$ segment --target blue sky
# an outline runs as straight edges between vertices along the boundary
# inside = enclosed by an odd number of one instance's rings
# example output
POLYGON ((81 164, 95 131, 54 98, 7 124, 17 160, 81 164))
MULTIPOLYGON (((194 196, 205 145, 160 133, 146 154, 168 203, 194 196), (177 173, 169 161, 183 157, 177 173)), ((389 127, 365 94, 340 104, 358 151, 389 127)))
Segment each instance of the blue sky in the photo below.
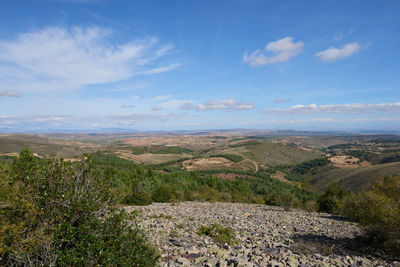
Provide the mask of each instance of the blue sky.
POLYGON ((181 130, 238 128, 320 130, 355 129, 400 130, 400 1, 319 1, 238 0, 222 1, 210 0, 194 1, 50 0, 3 0, 0 5, 0 128, 15 131, 56 129, 60 130, 79 129, 121 128, 143 130, 181 130))

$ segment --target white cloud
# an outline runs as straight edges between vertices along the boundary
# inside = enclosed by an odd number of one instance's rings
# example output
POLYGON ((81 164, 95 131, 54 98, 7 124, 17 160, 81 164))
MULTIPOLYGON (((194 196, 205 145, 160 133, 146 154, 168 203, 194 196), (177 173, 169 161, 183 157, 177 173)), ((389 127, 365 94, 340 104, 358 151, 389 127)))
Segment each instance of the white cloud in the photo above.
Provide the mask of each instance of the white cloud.
POLYGON ((163 109, 176 109, 180 107, 189 101, 187 100, 172 99, 170 100, 169 100, 159 104, 158 107, 162 108, 163 109))
POLYGON ((127 79, 139 74, 153 74, 168 71, 176 68, 180 65, 175 63, 162 65, 158 64, 159 58, 165 55, 172 49, 172 45, 158 45, 157 38, 151 38, 120 44, 110 44, 109 39, 111 31, 106 29, 95 27, 84 28, 80 27, 69 29, 57 27, 49 27, 41 30, 25 33, 18 36, 13 40, 0 40, 0 82, 17 90, 49 90, 76 89, 86 85, 109 83, 127 79))
POLYGON ((354 54, 359 52, 359 51, 364 48, 359 44, 357 42, 351 43, 345 45, 340 48, 338 48, 332 47, 326 50, 317 53, 316 56, 321 60, 324 62, 333 62, 350 56, 354 54))
POLYGON ((230 99, 221 100, 217 101, 210 101, 203 104, 194 105, 189 102, 184 103, 181 107, 181 109, 186 110, 198 110, 202 111, 211 110, 223 109, 230 110, 247 110, 252 109, 254 108, 254 104, 249 102, 250 103, 237 103, 234 99, 230 98, 230 99))
POLYGON ((324 113, 358 113, 379 111, 384 112, 400 112, 400 102, 393 103, 367 104, 360 103, 344 104, 316 105, 317 104, 304 105, 295 105, 288 108, 282 109, 266 109, 263 111, 272 114, 301 114, 324 113))
POLYGON ((248 56, 247 50, 243 56, 243 62, 249 63, 253 67, 275 63, 280 63, 285 62, 289 60, 303 51, 304 43, 300 41, 294 42, 292 37, 287 37, 282 39, 281 39, 267 44, 263 51, 259 50, 260 49, 256 50, 249 55, 248 56))
POLYGON ((170 65, 163 67, 159 67, 144 71, 141 73, 139 74, 156 74, 170 71, 175 69, 182 65, 180 64, 170 64, 170 65))
POLYGON ((20 94, 16 91, 10 90, 12 91, 0 91, 0 97, 4 96, 5 97, 20 97, 20 94))

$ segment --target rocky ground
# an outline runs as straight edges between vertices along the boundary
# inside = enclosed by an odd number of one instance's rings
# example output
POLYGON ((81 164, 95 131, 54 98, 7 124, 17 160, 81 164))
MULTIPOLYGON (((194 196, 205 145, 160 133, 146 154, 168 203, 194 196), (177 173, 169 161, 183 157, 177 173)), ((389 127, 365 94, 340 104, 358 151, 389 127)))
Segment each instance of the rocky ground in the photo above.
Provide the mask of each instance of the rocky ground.
POLYGON ((271 206, 231 203, 184 202, 175 204, 157 203, 147 206, 132 206, 126 207, 126 211, 138 213, 137 219, 139 224, 148 234, 151 242, 160 249, 161 255, 160 266, 400 266, 400 262, 382 257, 375 251, 361 252, 353 238, 361 234, 360 230, 357 225, 342 218, 320 213, 314 213, 297 210, 293 211, 285 211, 280 208, 271 206), (217 223, 225 227, 230 227, 235 233, 236 242, 229 245, 215 242, 212 238, 204 235, 200 236, 197 232, 201 225, 208 226, 217 223))

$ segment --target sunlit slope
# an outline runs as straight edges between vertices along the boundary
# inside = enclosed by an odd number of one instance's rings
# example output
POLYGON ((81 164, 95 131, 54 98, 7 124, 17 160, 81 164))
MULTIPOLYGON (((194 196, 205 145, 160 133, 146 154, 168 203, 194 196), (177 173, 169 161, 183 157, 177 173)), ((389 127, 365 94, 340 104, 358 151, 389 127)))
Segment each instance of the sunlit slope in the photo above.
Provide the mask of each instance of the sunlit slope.
POLYGON ((249 142, 239 145, 235 145, 225 151, 228 153, 237 153, 242 155, 249 159, 253 160, 261 164, 270 166, 285 165, 290 164, 290 165, 299 163, 321 157, 321 153, 317 151, 305 150, 292 146, 285 145, 278 143, 274 143, 266 141, 259 141, 255 142, 249 142))
POLYGON ((369 187, 376 181, 383 178, 385 176, 396 174, 400 174, 400 162, 394 162, 396 163, 391 163, 368 166, 356 168, 346 169, 334 169, 321 174, 315 178, 311 182, 317 190, 324 190, 332 183, 337 182, 347 190, 351 190, 355 192, 358 192, 365 188, 369 187))
POLYGON ((84 153, 90 153, 98 150, 99 146, 95 145, 72 141, 65 140, 61 139, 45 138, 32 135, 16 134, 10 135, 0 135, 0 153, 17 153, 24 147, 29 147, 32 151, 38 155, 43 156, 57 155, 59 154, 64 157, 69 157, 78 156, 84 153))

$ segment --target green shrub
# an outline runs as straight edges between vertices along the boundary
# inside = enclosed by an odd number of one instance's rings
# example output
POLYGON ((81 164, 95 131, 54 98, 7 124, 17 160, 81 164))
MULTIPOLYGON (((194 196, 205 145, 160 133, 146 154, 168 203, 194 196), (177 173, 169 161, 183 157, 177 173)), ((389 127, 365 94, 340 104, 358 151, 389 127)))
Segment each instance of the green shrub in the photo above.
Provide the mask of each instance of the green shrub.
POLYGON ((228 227, 224 227, 221 225, 217 223, 207 226, 201 225, 197 232, 199 236, 200 235, 205 235, 211 237, 214 241, 215 242, 222 245, 226 243, 230 245, 235 244, 237 243, 237 239, 235 238, 235 234, 233 230, 232 229, 228 227))
POLYGON ((279 202, 281 203, 280 207, 281 206, 287 211, 288 211, 292 208, 296 208, 300 206, 299 199, 292 193, 288 191, 283 191, 279 196, 279 202))
POLYGON ((327 189, 317 200, 318 204, 318 211, 323 212, 334 214, 338 214, 340 213, 341 205, 344 199, 347 195, 346 193, 340 185, 336 183, 332 183, 327 189))
POLYGON ((122 211, 116 211, 110 208, 112 202, 111 195, 108 189, 109 184, 99 172, 92 169, 89 160, 73 163, 64 162, 57 158, 45 161, 40 161, 33 157, 31 150, 24 149, 13 163, 12 170, 12 182, 10 186, 13 190, 7 200, 6 205, 0 208, 0 265, 5 266, 104 266, 156 266, 158 258, 155 249, 150 246, 139 229, 129 224, 129 220, 134 219, 122 211))
POLYGON ((126 204, 135 205, 148 205, 152 203, 152 199, 151 194, 146 191, 143 187, 142 182, 137 180, 134 180, 131 189, 131 193, 124 199, 124 203, 126 204))
POLYGON ((176 199, 177 193, 175 189, 171 186, 167 184, 164 184, 159 186, 153 191, 152 198, 154 202, 167 202, 172 201, 176 199))
POLYGON ((365 229, 367 239, 369 244, 372 244, 385 249, 394 255, 400 256, 400 176, 394 176, 392 177, 385 177, 381 183, 376 183, 368 190, 361 193, 347 201, 344 210, 344 214, 359 221, 360 225, 365 229))

